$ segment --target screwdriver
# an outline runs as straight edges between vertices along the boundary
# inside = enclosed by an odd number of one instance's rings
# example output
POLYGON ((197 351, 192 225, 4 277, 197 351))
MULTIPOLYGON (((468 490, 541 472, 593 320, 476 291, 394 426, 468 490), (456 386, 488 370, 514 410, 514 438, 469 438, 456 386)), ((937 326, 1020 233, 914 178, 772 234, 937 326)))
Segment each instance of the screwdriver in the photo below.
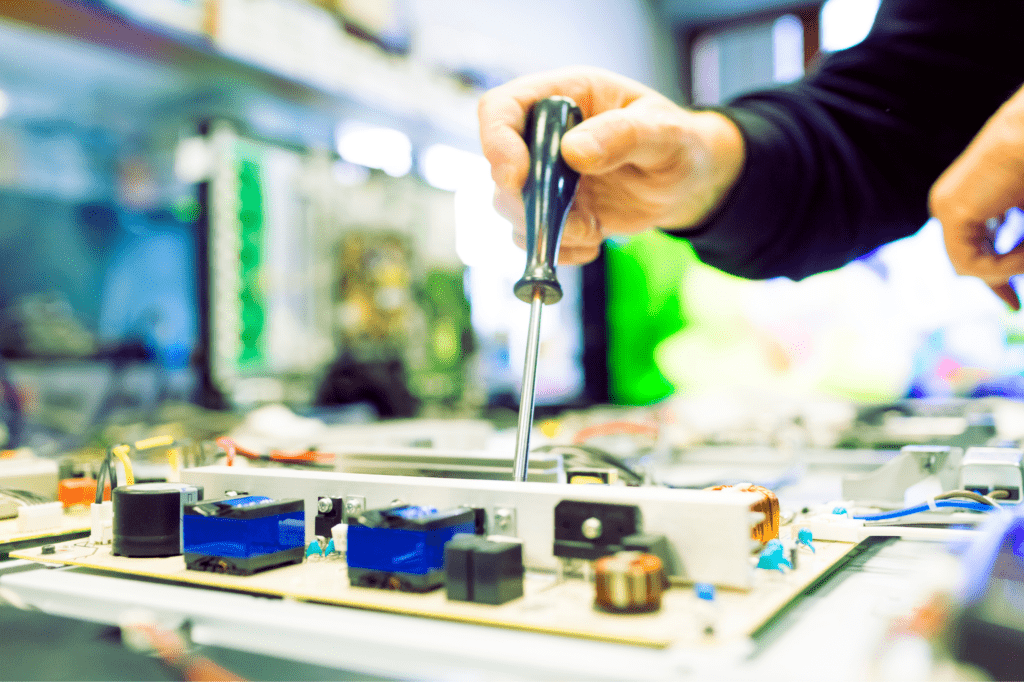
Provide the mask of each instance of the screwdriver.
POLYGON ((531 304, 530 319, 528 328, 513 473, 513 480, 522 482, 526 480, 530 434, 533 420, 542 305, 557 303, 564 296, 555 269, 564 224, 578 185, 579 175, 567 165, 561 155, 560 147, 563 134, 582 120, 582 112, 572 99, 556 96, 537 101, 527 119, 524 138, 530 150, 530 166, 523 192, 526 222, 526 265, 524 275, 514 286, 514 294, 521 300, 531 304))

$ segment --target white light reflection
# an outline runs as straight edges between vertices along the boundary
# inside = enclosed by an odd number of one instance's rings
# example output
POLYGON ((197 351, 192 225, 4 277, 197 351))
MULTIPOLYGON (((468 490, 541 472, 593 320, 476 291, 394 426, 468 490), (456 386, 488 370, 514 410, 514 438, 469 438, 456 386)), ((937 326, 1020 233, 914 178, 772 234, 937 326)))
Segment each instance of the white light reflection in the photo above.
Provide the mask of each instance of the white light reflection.
POLYGON ((820 13, 820 46, 823 51, 831 52, 848 48, 862 41, 869 32, 880 4, 880 0, 828 0, 822 7, 820 13))
POLYGON ((489 177, 490 166, 483 156, 443 144, 434 144, 427 148, 420 158, 419 166, 420 172, 426 182, 436 188, 453 192, 471 183, 479 183, 489 177))
POLYGON ((412 145, 408 135, 398 130, 382 127, 377 127, 355 122, 348 122, 339 126, 337 133, 337 149, 341 157, 347 162, 381 170, 394 177, 405 176, 412 168, 412 145))

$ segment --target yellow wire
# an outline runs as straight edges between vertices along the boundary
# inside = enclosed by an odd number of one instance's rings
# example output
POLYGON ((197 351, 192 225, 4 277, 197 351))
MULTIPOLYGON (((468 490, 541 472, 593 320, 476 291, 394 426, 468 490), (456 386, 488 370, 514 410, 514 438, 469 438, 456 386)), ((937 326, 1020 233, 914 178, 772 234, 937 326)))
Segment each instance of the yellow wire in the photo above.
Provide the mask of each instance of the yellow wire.
POLYGON ((178 472, 180 467, 179 460, 179 448, 170 448, 168 451, 168 459, 171 470, 176 473, 178 472))
POLYGON ((133 485, 135 480, 131 463, 127 453, 130 451, 130 446, 126 444, 111 447, 111 453, 119 459, 124 466, 126 481, 126 485, 133 485))

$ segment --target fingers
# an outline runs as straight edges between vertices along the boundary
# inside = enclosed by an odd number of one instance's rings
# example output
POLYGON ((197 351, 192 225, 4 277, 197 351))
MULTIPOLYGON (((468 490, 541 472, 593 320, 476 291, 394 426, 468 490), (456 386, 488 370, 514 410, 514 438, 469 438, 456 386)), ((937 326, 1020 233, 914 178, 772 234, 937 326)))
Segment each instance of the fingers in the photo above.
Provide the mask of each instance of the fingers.
POLYGON ((482 150, 492 167, 492 177, 500 187, 516 189, 524 185, 528 166, 528 150, 522 138, 527 113, 537 100, 558 94, 570 97, 581 107, 585 118, 608 109, 624 106, 648 92, 644 86, 601 69, 573 67, 519 78, 488 92, 480 99, 478 107, 482 150))
POLYGON ((1019 299, 1013 287, 1008 282, 1003 284, 991 285, 989 286, 1013 311, 1019 311, 1021 306, 1019 299))
POLYGON ((563 156, 571 167, 584 174, 598 175, 611 172, 628 163, 643 168, 663 166, 667 157, 680 157, 680 147, 684 139, 682 120, 687 113, 679 107, 675 117, 662 110, 663 106, 651 106, 641 99, 624 108, 605 111, 585 120, 564 135, 562 143, 563 156))
POLYGON ((957 274, 981 277, 1011 308, 1019 309, 1019 300, 1009 281, 1012 276, 1024 273, 1024 248, 1019 247, 1003 255, 995 252, 986 223, 991 218, 1001 219, 1009 209, 1024 203, 1024 89, 1017 91, 989 120, 964 151, 933 185, 929 198, 930 211, 942 224, 947 252, 957 274))

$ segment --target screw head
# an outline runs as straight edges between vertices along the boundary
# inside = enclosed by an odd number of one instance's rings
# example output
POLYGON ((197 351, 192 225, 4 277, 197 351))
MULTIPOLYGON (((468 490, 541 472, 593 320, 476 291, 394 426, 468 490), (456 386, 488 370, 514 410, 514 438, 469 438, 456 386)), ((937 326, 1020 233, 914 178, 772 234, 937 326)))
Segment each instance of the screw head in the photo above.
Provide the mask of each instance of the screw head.
POLYGON ((325 514, 331 512, 333 509, 333 503, 331 498, 326 497, 322 497, 318 499, 317 508, 319 512, 325 514))
POLYGON ((601 521, 595 517, 590 517, 581 524, 581 531, 584 537, 590 540, 594 540, 600 537, 603 531, 603 526, 601 521))

